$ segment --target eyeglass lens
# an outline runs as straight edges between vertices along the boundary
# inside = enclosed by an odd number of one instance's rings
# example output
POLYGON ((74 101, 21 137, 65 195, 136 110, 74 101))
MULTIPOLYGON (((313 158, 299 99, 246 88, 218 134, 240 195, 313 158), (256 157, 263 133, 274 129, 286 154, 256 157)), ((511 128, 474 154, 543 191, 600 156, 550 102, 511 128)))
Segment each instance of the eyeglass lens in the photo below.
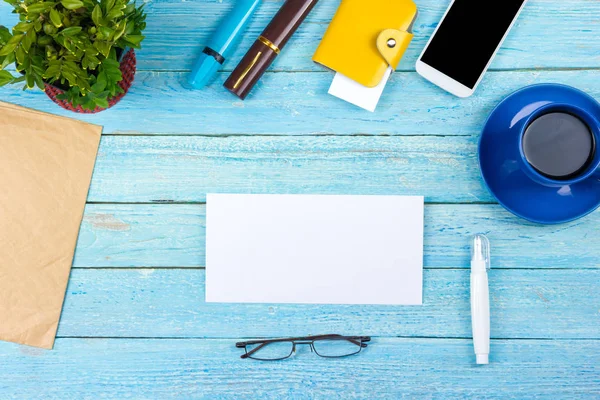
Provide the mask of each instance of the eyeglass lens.
POLYGON ((318 356, 331 358, 343 357, 356 354, 361 351, 361 342, 359 341, 340 340, 328 339, 316 340, 313 343, 313 347, 318 356))
POLYGON ((284 359, 290 357, 293 351, 294 343, 290 341, 284 341, 282 342, 274 342, 266 344, 262 343, 256 344, 250 344, 246 346, 246 351, 249 355, 252 351, 257 350, 248 357, 257 360, 270 361, 284 359))

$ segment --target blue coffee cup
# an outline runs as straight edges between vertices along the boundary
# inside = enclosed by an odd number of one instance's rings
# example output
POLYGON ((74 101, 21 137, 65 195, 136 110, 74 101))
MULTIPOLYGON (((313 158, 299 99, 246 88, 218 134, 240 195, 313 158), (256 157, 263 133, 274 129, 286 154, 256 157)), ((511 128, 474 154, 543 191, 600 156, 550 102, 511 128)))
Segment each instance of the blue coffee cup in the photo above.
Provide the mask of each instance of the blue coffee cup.
POLYGON ((516 215, 536 223, 549 224, 569 222, 589 214, 600 206, 600 104, 590 96, 579 90, 565 85, 541 84, 524 88, 510 95, 495 108, 486 122, 479 142, 479 158, 482 176, 490 191, 502 206, 516 215))
MULTIPOLYGON (((600 151, 596 148, 600 140, 600 121, 597 116, 590 113, 580 107, 569 104, 551 103, 538 108, 524 119, 517 139, 519 148, 521 165, 523 171, 529 178, 542 185, 553 187, 561 187, 573 185, 591 178, 596 174, 600 174, 600 151), (560 174, 547 172, 533 164, 525 146, 527 133, 541 118, 552 119, 544 123, 545 132, 535 132, 541 137, 536 144, 540 147, 548 147, 552 149, 546 151, 547 155, 539 156, 545 162, 548 169, 556 166, 548 165, 553 161, 556 165, 564 162, 563 158, 572 158, 570 165, 565 167, 566 171, 560 174), (552 134, 548 131, 562 129, 562 137, 558 136, 548 139, 552 134), (569 136, 576 138, 569 141, 569 136), (571 120, 565 123, 564 119, 571 120)), ((537 149, 532 149, 531 152, 544 153, 537 149)))

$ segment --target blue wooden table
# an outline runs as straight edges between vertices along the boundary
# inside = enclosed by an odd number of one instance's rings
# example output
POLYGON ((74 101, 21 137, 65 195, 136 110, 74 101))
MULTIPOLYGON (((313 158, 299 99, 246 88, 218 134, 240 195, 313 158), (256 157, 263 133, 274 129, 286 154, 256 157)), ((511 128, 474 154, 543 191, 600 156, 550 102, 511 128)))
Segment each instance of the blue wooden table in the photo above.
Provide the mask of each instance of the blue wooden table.
MULTIPOLYGON (((61 110, 43 95, 6 87, 0 91, 1 100, 104 125, 104 131, 54 351, 46 351, 4 343, 0 344, 0 398, 303 398, 600 398, 600 211, 571 224, 543 227, 521 221, 496 204, 479 177, 476 153, 478 135, 487 115, 502 98, 522 86, 542 82, 559 82, 581 88, 600 100, 600 2, 596 0, 530 0, 475 96, 465 100, 453 97, 427 83, 414 72, 415 60, 449 3, 443 0, 420 0, 414 40, 374 114, 364 112, 325 94, 333 74, 312 63, 310 58, 340 1, 322 0, 246 102, 238 101, 220 86, 236 62, 232 62, 205 91, 189 91, 182 86, 192 62, 219 20, 231 7, 235 0, 154 0, 147 3, 148 29, 143 51, 138 52, 139 68, 132 90, 117 107, 95 116, 78 116, 61 110), (266 305, 205 304, 205 199, 209 192, 426 195, 424 299, 423 307, 266 305), (373 335, 374 341, 362 355, 342 360, 319 359, 303 348, 292 360, 270 363, 244 361, 233 344, 240 338, 293 336, 324 333, 373 335), (475 366, 470 332, 468 235, 486 231, 493 244, 493 269, 490 274, 492 310, 492 350, 490 366, 475 366)), ((280 6, 283 0, 265 0, 235 57, 237 61, 280 6)), ((14 19, 5 3, 0 8, 0 24, 13 25, 14 19)))

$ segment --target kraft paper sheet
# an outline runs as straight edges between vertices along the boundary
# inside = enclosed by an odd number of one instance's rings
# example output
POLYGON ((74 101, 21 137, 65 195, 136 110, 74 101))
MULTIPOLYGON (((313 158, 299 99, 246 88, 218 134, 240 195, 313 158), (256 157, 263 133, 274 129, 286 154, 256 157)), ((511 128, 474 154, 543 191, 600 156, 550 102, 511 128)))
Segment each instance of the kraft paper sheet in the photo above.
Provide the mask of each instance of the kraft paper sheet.
POLYGON ((49 349, 53 347, 76 245, 100 140, 102 127, 44 113, 0 102, 0 340, 49 349))

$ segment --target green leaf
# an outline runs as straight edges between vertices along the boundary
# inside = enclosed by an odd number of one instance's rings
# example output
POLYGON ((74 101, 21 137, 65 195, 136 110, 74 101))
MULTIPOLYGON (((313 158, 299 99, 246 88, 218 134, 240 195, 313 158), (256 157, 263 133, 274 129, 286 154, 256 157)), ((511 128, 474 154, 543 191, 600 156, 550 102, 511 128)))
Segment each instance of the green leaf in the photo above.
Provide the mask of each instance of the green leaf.
POLYGON ((24 22, 19 22, 18 24, 13 27, 13 31, 18 32, 24 33, 27 32, 33 27, 33 23, 22 21, 24 22))
POLYGON ((124 19, 118 26, 116 29, 113 40, 117 41, 118 40, 122 37, 125 32, 126 25, 126 21, 124 19))
POLYGON ((22 75, 18 77, 13 79, 12 83, 14 84, 18 83, 23 82, 26 80, 26 77, 22 75))
POLYGON ((104 3, 104 10, 107 15, 113 8, 115 4, 115 0, 106 0, 104 3))
POLYGON ((93 70, 99 65, 100 61, 97 57, 91 54, 87 54, 83 57, 82 62, 82 67, 86 69, 89 69, 93 70))
POLYGON ((30 49, 32 45, 36 40, 37 36, 35 30, 30 30, 25 36, 22 41, 21 46, 25 52, 29 52, 30 49))
POLYGON ((127 36, 128 35, 133 34, 136 30, 136 26, 134 22, 132 21, 128 21, 127 23, 125 32, 127 36))
POLYGON ((97 40, 94 43, 95 48, 105 57, 109 57, 108 56, 110 52, 111 46, 109 42, 97 40))
POLYGON ((92 19, 95 24, 95 25, 99 27, 103 25, 102 17, 103 17, 102 11, 100 5, 97 4, 94 8, 93 12, 92 13, 92 19))
POLYGON ((105 89, 106 89, 108 83, 107 81, 106 74, 103 72, 101 72, 98 76, 95 84, 97 88, 101 88, 100 92, 101 91, 105 89))
POLYGON ((62 26, 62 19, 60 13, 55 9, 51 9, 50 12, 50 19, 54 26, 58 28, 62 26))
POLYGON ((15 62, 15 52, 11 53, 6 56, 0 56, 0 57, 4 57, 4 59, 0 65, 0 70, 5 68, 7 66, 15 62))
POLYGON ((16 43, 12 44, 8 43, 10 44, 7 44, 0 49, 0 56, 5 56, 9 54, 13 53, 17 45, 16 43))
POLYGON ((45 46, 52 45, 54 42, 52 37, 51 36, 43 35, 40 38, 39 36, 37 42, 38 46, 45 46))
MULTIPOLYGON (((41 2, 39 3, 35 3, 30 5, 26 7, 27 12, 30 13, 40 14, 45 12, 51 7, 54 5, 54 2, 41 2)), ((72 0, 64 0, 67 1, 74 1, 72 0)))
POLYGON ((18 64, 21 65, 25 64, 25 49, 23 49, 23 46, 19 46, 19 47, 15 53, 15 57, 17 61, 18 64))
POLYGON ((9 42, 9 41, 12 37, 12 36, 9 30, 5 27, 0 25, 0 45, 3 45, 9 42))
POLYGON ((19 43, 20 43, 24 36, 23 34, 18 34, 20 35, 15 35, 11 37, 8 41, 6 45, 3 46, 0 50, 0 56, 5 56, 13 52, 19 43))
MULTIPOLYGON (((95 93, 99 93, 104 91, 106 87, 107 81, 106 83, 106 79, 98 79, 96 83, 93 85, 92 86, 92 91, 95 93)), ((101 74, 99 77, 104 75, 105 74, 101 74)))
POLYGON ((82 1, 78 0, 61 0, 61 4, 67 9, 71 10, 75 10, 83 7, 84 5, 84 3, 82 1))
POLYGON ((49 66, 44 73, 43 76, 45 79, 54 80, 59 78, 60 77, 62 65, 60 61, 52 61, 49 66))
POLYGON ((4 70, 0 70, 0 86, 4 86, 8 84, 13 82, 14 78, 12 74, 9 72, 4 70))
POLYGON ((24 36, 23 34, 18 34, 20 35, 15 35, 9 40, 7 44, 19 44, 21 40, 22 40, 24 36))
POLYGON ((115 7, 106 15, 107 20, 111 21, 116 19, 122 17, 124 14, 123 10, 118 9, 120 8, 115 7))
POLYGON ((135 3, 129 3, 125 8, 125 12, 126 14, 130 14, 135 11, 135 3))
POLYGON ((128 35, 124 37, 124 40, 132 45, 132 47, 139 48, 141 43, 145 37, 146 36, 140 35, 128 35))
POLYGON ((23 47, 24 46, 19 46, 16 51, 15 54, 17 63, 24 68, 26 68, 30 65, 27 64, 28 60, 26 57, 26 53, 23 47))
POLYGON ((34 80, 36 85, 40 90, 44 90, 45 89, 45 85, 41 75, 37 74, 34 75, 34 80))
POLYGON ((109 106, 109 104, 107 98, 97 97, 95 97, 94 100, 93 100, 96 105, 102 108, 108 108, 109 106))
POLYGON ((28 73, 26 75, 26 87, 30 89, 32 89, 35 85, 35 80, 32 74, 28 73))
POLYGON ((75 27, 71 27, 63 29, 60 33, 64 36, 66 37, 70 37, 75 35, 82 31, 82 27, 78 26, 73 26, 75 27))
POLYGON ((112 40, 115 32, 114 30, 108 27, 100 27, 99 30, 106 39, 111 40, 112 40))

